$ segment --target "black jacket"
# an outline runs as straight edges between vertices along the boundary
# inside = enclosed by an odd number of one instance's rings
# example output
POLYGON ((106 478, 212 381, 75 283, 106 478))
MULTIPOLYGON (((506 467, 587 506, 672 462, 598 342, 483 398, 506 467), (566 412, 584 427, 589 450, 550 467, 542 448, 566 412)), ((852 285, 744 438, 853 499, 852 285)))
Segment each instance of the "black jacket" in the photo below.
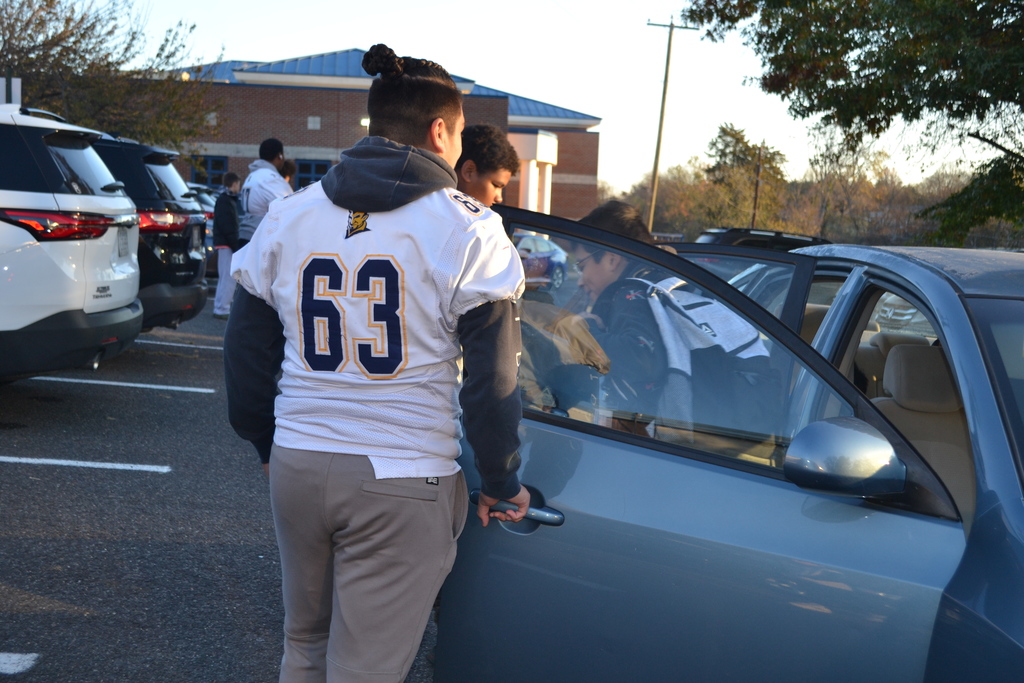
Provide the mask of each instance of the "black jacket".
POLYGON ((222 246, 230 247, 234 252, 239 249, 238 241, 239 235, 239 206, 238 195, 225 191, 218 196, 215 204, 213 230, 213 243, 215 247, 222 246))
POLYGON ((647 300, 647 286, 633 278, 656 282, 665 277, 659 272, 647 269, 627 269, 618 280, 610 285, 599 295, 590 311, 604 323, 604 330, 592 325, 591 332, 611 361, 610 370, 602 381, 602 405, 609 408, 650 415, 656 414, 659 397, 664 384, 667 367, 666 354, 658 326, 647 300))

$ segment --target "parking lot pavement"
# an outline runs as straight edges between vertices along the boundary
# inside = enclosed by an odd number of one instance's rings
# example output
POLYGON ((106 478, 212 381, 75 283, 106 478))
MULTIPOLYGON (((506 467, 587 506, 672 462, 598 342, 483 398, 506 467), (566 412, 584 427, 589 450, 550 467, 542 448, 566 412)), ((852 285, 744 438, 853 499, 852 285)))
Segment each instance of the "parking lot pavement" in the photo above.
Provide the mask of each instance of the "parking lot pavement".
MULTIPOLYGON (((0 386, 0 613, 0 676, 13 681, 276 681, 281 651, 280 573, 265 478, 255 453, 227 425, 222 368, 223 323, 206 310, 177 330, 157 329, 143 335, 131 349, 94 371, 69 371, 0 386)), ((420 683, 433 679, 425 645, 408 680, 420 683)))

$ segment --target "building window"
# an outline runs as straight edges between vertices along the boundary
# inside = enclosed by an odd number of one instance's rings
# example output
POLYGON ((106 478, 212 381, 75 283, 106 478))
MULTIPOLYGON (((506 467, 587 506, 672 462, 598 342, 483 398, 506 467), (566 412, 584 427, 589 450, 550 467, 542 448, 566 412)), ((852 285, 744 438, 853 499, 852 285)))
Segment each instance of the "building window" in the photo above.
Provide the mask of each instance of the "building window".
POLYGON ((297 169, 297 176, 295 180, 299 189, 320 180, 327 172, 331 166, 331 162, 327 160, 308 160, 296 159, 297 169))
POLYGON ((307 126, 308 130, 321 130, 321 117, 317 116, 309 116, 307 120, 307 126))
POLYGON ((216 186, 223 185, 223 181, 224 175, 227 171, 227 157, 223 156, 195 156, 193 158, 196 163, 192 168, 192 182, 216 186))

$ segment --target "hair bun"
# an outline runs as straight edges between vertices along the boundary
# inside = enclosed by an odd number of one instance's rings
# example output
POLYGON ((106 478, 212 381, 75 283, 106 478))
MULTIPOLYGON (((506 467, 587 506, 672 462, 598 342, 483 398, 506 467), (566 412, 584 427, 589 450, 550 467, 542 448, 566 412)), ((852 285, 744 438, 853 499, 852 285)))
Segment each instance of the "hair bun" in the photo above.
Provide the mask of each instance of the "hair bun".
POLYGON ((384 44, 375 44, 363 55, 362 66, 365 72, 372 76, 379 75, 383 78, 394 78, 401 77, 404 72, 405 60, 397 56, 393 50, 384 44))

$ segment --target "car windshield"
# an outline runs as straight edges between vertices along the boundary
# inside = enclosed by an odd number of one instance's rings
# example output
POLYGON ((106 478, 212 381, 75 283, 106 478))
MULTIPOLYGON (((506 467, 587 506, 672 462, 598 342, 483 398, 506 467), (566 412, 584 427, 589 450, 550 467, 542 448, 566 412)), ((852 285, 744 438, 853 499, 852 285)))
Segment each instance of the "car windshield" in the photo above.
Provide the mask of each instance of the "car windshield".
POLYGON ((1001 299, 971 299, 970 304, 976 317, 993 378, 1017 455, 1019 463, 1024 449, 1024 301, 1001 299))

